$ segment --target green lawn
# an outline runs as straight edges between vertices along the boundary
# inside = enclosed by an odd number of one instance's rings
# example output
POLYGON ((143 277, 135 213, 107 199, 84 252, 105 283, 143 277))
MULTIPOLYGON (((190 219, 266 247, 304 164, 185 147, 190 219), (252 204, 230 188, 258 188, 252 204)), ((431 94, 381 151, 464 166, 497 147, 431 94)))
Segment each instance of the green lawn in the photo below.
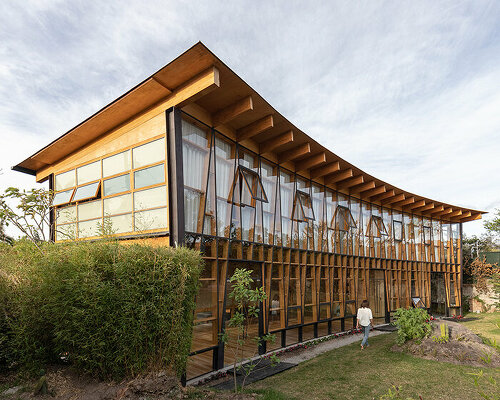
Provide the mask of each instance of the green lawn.
MULTIPOLYGON (((420 394, 423 399, 481 399, 473 383, 473 377, 466 373, 478 372, 480 368, 475 368, 421 359, 404 354, 391 352, 390 347, 395 343, 395 333, 371 338, 371 347, 361 351, 358 343, 336 349, 301 364, 293 369, 248 386, 249 391, 259 389, 268 391, 263 397, 269 399, 379 399, 393 385, 399 386, 402 398, 411 397, 417 399, 420 394)), ((500 371, 489 368, 483 368, 484 373, 500 382, 500 371)), ((484 382, 484 389, 491 390, 490 383, 484 382)))
POLYGON ((460 323, 470 329, 484 338, 487 338, 491 340, 496 340, 497 345, 500 345, 500 312, 496 312, 494 313, 482 313, 480 314, 470 313, 464 316, 466 318, 470 317, 473 318, 477 318, 477 319, 470 321, 460 323))

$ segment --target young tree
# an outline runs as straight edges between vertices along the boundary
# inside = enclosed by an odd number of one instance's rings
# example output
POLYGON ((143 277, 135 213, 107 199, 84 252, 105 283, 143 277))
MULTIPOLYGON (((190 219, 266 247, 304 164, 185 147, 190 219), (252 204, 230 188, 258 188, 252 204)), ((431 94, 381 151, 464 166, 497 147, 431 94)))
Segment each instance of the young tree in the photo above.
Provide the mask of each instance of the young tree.
MULTIPOLYGON (((251 337, 248 333, 248 328, 251 322, 258 317, 260 304, 266 299, 266 295, 264 291, 263 287, 252 289, 253 280, 251 276, 251 271, 244 269, 236 269, 233 275, 229 280, 232 285, 232 291, 228 297, 234 301, 235 310, 227 325, 228 329, 221 336, 221 341, 227 344, 229 344, 234 356, 233 368, 234 386, 235 392, 244 387, 246 379, 255 368, 263 359, 262 357, 255 361, 250 361, 243 365, 245 359, 243 352, 245 346, 249 341, 253 342, 258 346, 264 342, 269 341, 274 341, 275 337, 271 334, 251 337), (237 381, 237 370, 243 371, 243 380, 240 388, 238 388, 237 381)), ((279 361, 273 354, 271 361, 273 364, 279 361)))
POLYGON ((493 238, 494 241, 496 246, 500 246, 500 209, 496 209, 492 219, 484 221, 484 227, 493 238))

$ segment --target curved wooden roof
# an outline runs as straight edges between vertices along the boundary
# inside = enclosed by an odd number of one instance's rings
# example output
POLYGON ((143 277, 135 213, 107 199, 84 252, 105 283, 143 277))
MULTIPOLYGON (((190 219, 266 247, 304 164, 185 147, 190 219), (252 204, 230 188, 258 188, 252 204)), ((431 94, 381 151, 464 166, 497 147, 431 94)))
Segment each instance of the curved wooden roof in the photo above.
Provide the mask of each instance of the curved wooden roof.
POLYGON ((444 203, 414 194, 377 179, 344 160, 308 136, 280 114, 265 100, 210 51, 206 46, 200 42, 132 89, 13 168, 19 171, 33 174, 53 164, 160 102, 172 96, 189 81, 215 66, 218 80, 216 90, 205 91, 192 99, 211 114, 213 127, 221 127, 234 133, 236 140, 255 149, 261 154, 281 163, 287 163, 298 172, 332 188, 371 202, 417 214, 454 222, 464 222, 481 218, 484 212, 444 203))

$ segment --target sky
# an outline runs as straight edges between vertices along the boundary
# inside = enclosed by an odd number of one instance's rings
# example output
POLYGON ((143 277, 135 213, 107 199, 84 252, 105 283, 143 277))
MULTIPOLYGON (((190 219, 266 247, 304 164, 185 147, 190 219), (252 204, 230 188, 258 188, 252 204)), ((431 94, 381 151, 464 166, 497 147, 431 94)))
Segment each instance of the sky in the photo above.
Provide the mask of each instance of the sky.
MULTIPOLYGON (((491 212, 500 206, 500 2, 483 0, 467 1, 260 1, 119 1, 3 0, 0 22, 0 192, 10 186, 26 188, 37 187, 34 177, 12 171, 12 167, 67 131, 159 69, 200 40, 293 124, 338 155, 371 175, 407 191, 447 203, 491 212)), ((464 224, 465 234, 483 233, 482 220, 464 224)))

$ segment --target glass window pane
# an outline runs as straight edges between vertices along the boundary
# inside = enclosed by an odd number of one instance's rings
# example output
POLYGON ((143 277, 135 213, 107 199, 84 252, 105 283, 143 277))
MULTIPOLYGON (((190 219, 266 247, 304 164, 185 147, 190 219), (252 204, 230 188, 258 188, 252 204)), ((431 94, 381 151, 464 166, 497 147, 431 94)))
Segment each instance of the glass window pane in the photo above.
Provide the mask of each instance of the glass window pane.
POLYGON ((53 199, 53 205, 56 205, 68 203, 71 199, 71 197, 74 191, 74 189, 70 189, 70 190, 62 192, 56 193, 53 199))
POLYGON ((56 240, 68 240, 75 239, 76 237, 76 223, 72 223, 70 224, 62 225, 58 225, 56 228, 56 240))
POLYGON ((97 191, 100 184, 100 182, 96 182, 91 184, 83 186, 77 188, 74 196, 73 201, 78 201, 95 197, 97 195, 97 191))
POLYGON ((165 159, 165 140, 166 139, 162 138, 135 148, 133 150, 133 163, 134 169, 140 167, 151 164, 161 161, 165 159))
POLYGON ((167 228, 167 208, 158 209, 138 212, 135 213, 135 231, 143 231, 153 229, 167 228))
POLYGON ((77 168, 77 184, 79 185, 93 181, 101 178, 101 165, 100 161, 96 161, 96 162, 77 168))
POLYGON ((75 185, 75 170, 72 170, 55 176, 55 191, 59 191, 65 189, 76 186, 75 185))
POLYGON ((151 208, 166 206, 167 204, 167 192, 165 186, 149 189, 137 192, 134 193, 134 210, 141 210, 151 208))
POLYGON ((78 220, 84 220, 98 218, 102 216, 102 200, 98 200, 81 204, 78 205, 78 220))
POLYGON ((111 229, 113 233, 120 233, 131 232, 132 230, 132 214, 124 214, 126 215, 122 215, 110 217, 108 219, 111 225, 111 229))
POLYGON ((127 171, 131 169, 130 162, 130 150, 126 151, 107 158, 103 159, 103 167, 102 165, 103 173, 103 177, 105 177, 117 174, 121 172, 127 171))
POLYGON ((130 179, 129 174, 125 174, 120 176, 105 180, 104 179, 103 192, 103 196, 106 196, 126 191, 130 190, 130 179))
POLYGON ((104 199, 104 215, 111 215, 129 212, 132 210, 132 194, 126 194, 124 195, 118 196, 110 198, 104 199))
POLYGON ((56 209, 56 223, 58 224, 62 224, 72 222, 76 222, 76 206, 70 206, 68 207, 60 208, 56 209))
POLYGON ((164 182, 165 180, 164 163, 156 166, 148 168, 134 172, 134 187, 137 189, 148 186, 164 182))
POLYGON ((78 224, 78 234, 79 238, 86 238, 91 237, 100 236, 100 231, 99 226, 101 223, 101 219, 97 219, 95 220, 80 222, 78 224))

